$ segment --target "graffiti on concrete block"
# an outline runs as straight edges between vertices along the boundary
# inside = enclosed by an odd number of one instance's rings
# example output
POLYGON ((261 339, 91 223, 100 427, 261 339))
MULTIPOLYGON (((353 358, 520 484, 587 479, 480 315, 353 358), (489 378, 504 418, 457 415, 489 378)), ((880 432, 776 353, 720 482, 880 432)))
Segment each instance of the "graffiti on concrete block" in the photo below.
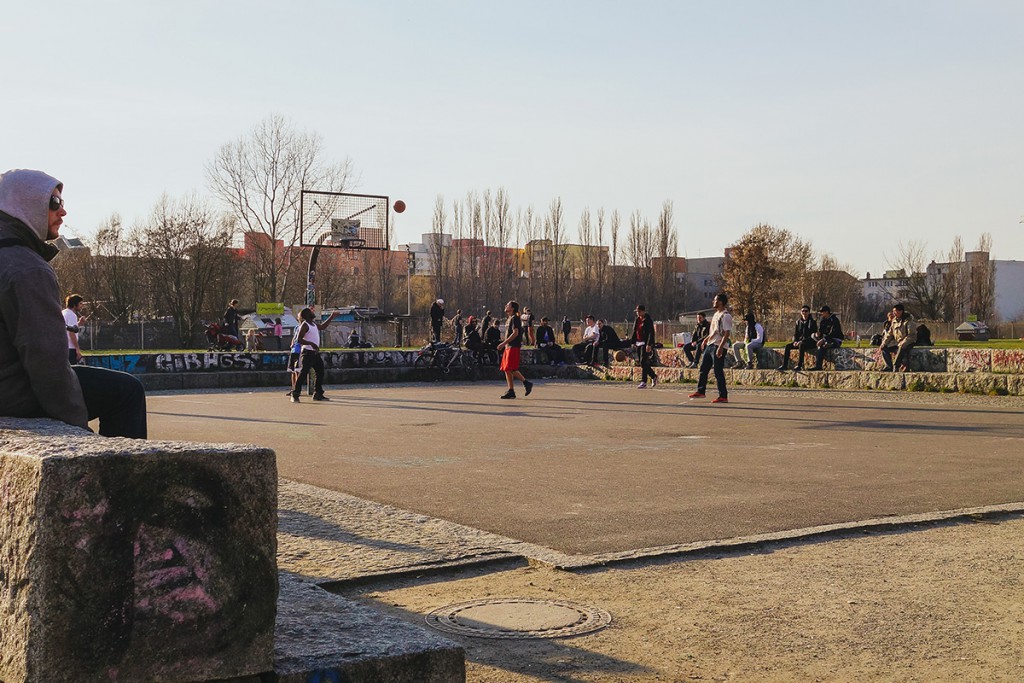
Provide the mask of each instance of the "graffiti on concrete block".
POLYGON ((141 465, 124 458, 99 471, 82 472, 61 498, 58 512, 66 522, 59 527, 58 556, 51 558, 59 566, 57 607, 64 616, 56 623, 60 641, 88 671, 99 672, 138 665, 133 659, 157 651, 169 661, 185 661, 194 656, 212 656, 235 644, 248 642, 272 628, 276 585, 275 558, 256 551, 238 492, 220 471, 197 464, 165 461, 141 465))

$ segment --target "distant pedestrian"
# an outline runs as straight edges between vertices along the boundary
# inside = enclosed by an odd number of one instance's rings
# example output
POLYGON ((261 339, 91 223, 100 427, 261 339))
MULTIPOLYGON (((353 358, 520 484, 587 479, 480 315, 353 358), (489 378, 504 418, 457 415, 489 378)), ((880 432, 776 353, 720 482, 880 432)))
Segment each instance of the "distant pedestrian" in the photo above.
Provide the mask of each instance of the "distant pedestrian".
POLYGON ((498 350, 503 352, 500 370, 505 373, 508 391, 499 398, 506 399, 516 399, 513 380, 518 379, 522 381, 525 389, 525 395, 529 396, 534 385, 524 377, 520 371, 520 353, 523 340, 523 326, 518 303, 514 300, 507 303, 504 311, 507 317, 505 338, 498 346, 498 350))
POLYGON ((733 323, 731 314, 727 310, 728 298, 726 294, 720 293, 715 296, 713 303, 715 311, 711 321, 709 333, 703 343, 697 390, 688 397, 692 399, 704 398, 709 374, 713 366, 719 396, 712 402, 717 403, 728 403, 728 397, 724 369, 724 362, 726 353, 729 348, 729 340, 733 323))
POLYGON ((431 306, 429 314, 431 319, 432 337, 432 342, 441 342, 441 330, 444 319, 444 299, 438 298, 431 306))
POLYGON ((237 309, 239 302, 237 299, 232 299, 229 303, 228 307, 223 315, 223 319, 225 323, 225 333, 239 339, 239 325, 240 315, 237 309))
POLYGON ((651 387, 657 387, 658 378, 652 367, 655 350, 655 337, 653 321, 647 313, 644 305, 640 304, 636 306, 635 312, 637 316, 634 325, 632 341, 636 347, 642 370, 641 383, 637 386, 640 390, 648 387, 647 378, 651 378, 651 387))
POLYGON ((454 343, 457 345, 461 345, 463 339, 464 329, 464 324, 461 309, 457 309, 456 315, 451 320, 454 330, 454 343))
POLYGON ((562 332, 564 337, 564 341, 565 345, 569 345, 570 341, 570 336, 572 329, 572 323, 567 316, 563 316, 562 327, 562 332))
POLYGON ((278 351, 283 350, 283 327, 282 322, 280 318, 276 318, 275 323, 273 329, 273 333, 276 340, 276 347, 278 351))
POLYGON ((68 353, 70 365, 75 365, 82 362, 82 355, 78 336, 80 331, 79 325, 85 321, 88 316, 80 315, 83 302, 83 296, 76 294, 72 294, 65 299, 66 307, 62 310, 68 339, 68 353))

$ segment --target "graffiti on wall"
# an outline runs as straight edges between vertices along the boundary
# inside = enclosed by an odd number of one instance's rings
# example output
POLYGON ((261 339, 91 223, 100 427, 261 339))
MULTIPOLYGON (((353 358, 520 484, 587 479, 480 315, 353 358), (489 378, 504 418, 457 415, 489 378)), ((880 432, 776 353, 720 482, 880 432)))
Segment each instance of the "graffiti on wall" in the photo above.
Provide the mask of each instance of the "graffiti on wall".
MULTIPOLYGON (((86 364, 135 374, 233 371, 284 371, 288 364, 289 354, 284 352, 231 353, 227 352, 183 352, 179 353, 107 355, 103 356, 86 356, 86 364)), ((398 367, 412 367, 417 355, 417 351, 402 351, 345 350, 341 351, 325 351, 320 354, 327 369, 398 367)))
POLYGON ((58 512, 67 522, 59 527, 60 543, 56 543, 60 608, 70 617, 59 621, 59 640, 89 672, 110 671, 122 666, 131 667, 135 654, 159 651, 171 661, 182 661, 195 656, 213 656, 234 645, 248 643, 273 628, 274 602, 258 596, 273 595, 277 579, 274 557, 255 551, 237 491, 218 469, 169 461, 139 464, 123 459, 97 471, 83 472, 61 498, 58 512), (166 642, 168 633, 174 633, 174 642, 166 642))

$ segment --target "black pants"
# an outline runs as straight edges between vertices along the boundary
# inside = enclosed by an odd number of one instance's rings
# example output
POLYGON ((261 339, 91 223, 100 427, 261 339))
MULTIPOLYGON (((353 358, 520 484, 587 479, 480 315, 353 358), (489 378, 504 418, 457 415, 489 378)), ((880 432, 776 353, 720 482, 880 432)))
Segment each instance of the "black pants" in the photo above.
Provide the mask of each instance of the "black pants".
POLYGON ((815 369, 820 370, 822 369, 823 361, 826 354, 829 349, 840 348, 842 343, 842 339, 828 339, 823 346, 818 346, 815 351, 815 359, 816 357, 815 369))
POLYGON ((804 356, 806 352, 811 351, 817 348, 815 340, 803 340, 799 342, 791 342, 786 345, 783 352, 783 358, 782 369, 788 368, 790 355, 790 352, 795 349, 799 349, 798 356, 797 366, 802 368, 804 360, 804 356))
POLYGON ((311 370, 315 371, 314 390, 314 396, 323 396, 324 392, 323 383, 325 372, 324 364, 319 352, 311 350, 302 350, 300 360, 300 371, 296 381, 292 396, 299 397, 311 370))
POLYGON ((728 394, 724 370, 724 366, 726 351, 719 355, 719 345, 712 344, 708 344, 705 348, 702 355, 699 372, 697 391, 702 394, 706 392, 709 372, 713 369, 720 398, 727 398, 728 394))
POLYGON ((556 363, 563 362, 563 355, 561 347, 555 344, 551 344, 550 346, 542 347, 538 347, 538 354, 544 354, 548 363, 556 363))
POLYGON ((575 360, 581 363, 588 363, 593 361, 594 357, 594 345, 590 342, 583 342, 573 345, 572 349, 575 360))
POLYGON ((881 352, 885 362, 887 371, 898 369, 902 366, 909 366, 909 358, 910 350, 916 345, 912 344, 908 344, 901 348, 897 346, 887 347, 882 347, 881 352), (896 350, 895 360, 893 360, 893 351, 896 350))
POLYGON ((686 357, 689 364, 694 365, 697 363, 694 353, 699 343, 690 342, 683 345, 683 351, 686 357))
POLYGON ((131 374, 108 369, 75 364, 72 368, 78 378, 86 404, 89 421, 99 418, 99 433, 104 436, 116 436, 141 439, 147 438, 147 423, 145 390, 140 380, 131 374))
POLYGON ((441 333, 442 321, 432 321, 431 325, 432 329, 432 341, 436 342, 440 342, 441 338, 441 333))
POLYGON ((641 382, 646 382, 648 377, 656 380, 657 376, 653 370, 652 366, 655 353, 653 346, 649 352, 646 346, 644 346, 637 349, 640 359, 640 363, 642 370, 642 375, 641 382))

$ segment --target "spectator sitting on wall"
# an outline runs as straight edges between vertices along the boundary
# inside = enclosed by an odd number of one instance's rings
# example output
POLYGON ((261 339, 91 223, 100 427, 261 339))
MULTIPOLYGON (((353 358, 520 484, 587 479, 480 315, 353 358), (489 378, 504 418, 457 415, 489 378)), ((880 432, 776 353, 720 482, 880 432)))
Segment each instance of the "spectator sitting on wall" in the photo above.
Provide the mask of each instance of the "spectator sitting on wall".
POLYGON ((758 350, 763 346, 765 339, 763 324, 756 322, 754 312, 748 312, 744 318, 746 325, 745 329, 744 340, 735 342, 732 349, 737 368, 754 369, 754 363, 758 350), (743 358, 746 353, 746 359, 743 358))
MULTIPOLYGON (((600 331, 598 345, 602 353, 603 363, 605 366, 609 366, 609 358, 610 352, 630 347, 630 341, 623 342, 612 325, 608 324, 606 320, 602 319, 598 323, 600 331)), ((596 353, 593 358, 596 360, 596 353)))
POLYGON ((891 308, 893 316, 891 326, 883 338, 880 351, 885 364, 885 371, 892 372, 898 371, 903 372, 908 369, 910 350, 915 346, 916 338, 916 328, 912 316, 906 313, 902 303, 898 303, 891 308), (892 358, 895 351, 895 360, 892 358))
POLYGON ((348 338, 347 344, 347 348, 361 348, 361 343, 358 331, 353 329, 348 338))
POLYGON ((582 341, 572 346, 573 354, 577 362, 586 363, 592 362, 595 358, 592 354, 599 339, 599 329, 593 315, 586 315, 585 320, 586 326, 583 331, 582 336, 582 341), (588 358, 588 353, 591 354, 588 358))
POLYGON ((693 368, 697 368, 697 362, 695 354, 701 347, 702 342, 707 335, 710 328, 710 323, 703 312, 697 312, 697 320, 694 329, 691 335, 691 341, 683 345, 683 350, 688 362, 688 367, 693 368))
POLYGON ((813 370, 821 370, 826 353, 829 349, 838 348, 842 345, 844 338, 839 318, 832 313, 829 306, 823 305, 819 310, 821 317, 818 327, 818 332, 813 336, 816 344, 815 357, 816 361, 813 370))
POLYGON ((0 415, 7 417, 49 417, 87 430, 90 419, 99 419, 99 434, 144 439, 147 435, 146 398, 142 383, 129 373, 69 363, 67 326, 61 312, 57 278, 49 262, 59 252, 48 241, 57 240, 66 213, 62 196, 63 183, 40 171, 19 169, 0 174, 0 369, 0 415))
POLYGON ((501 341, 501 334, 499 324, 491 324, 486 330, 484 337, 484 342, 486 346, 496 354, 498 345, 501 341))
POLYGON ((541 323, 536 330, 537 348, 544 352, 548 358, 548 362, 552 365, 564 363, 562 350, 555 340, 555 333, 553 329, 550 325, 548 317, 541 317, 541 323))
POLYGON ((778 367, 778 371, 787 371, 791 350, 798 349, 798 360, 794 369, 798 371, 803 370, 803 359, 806 352, 817 349, 817 342, 814 337, 817 332, 817 323, 811 316, 811 311, 809 306, 805 304, 801 307, 800 316, 795 325, 793 340, 784 347, 782 365, 778 367))

